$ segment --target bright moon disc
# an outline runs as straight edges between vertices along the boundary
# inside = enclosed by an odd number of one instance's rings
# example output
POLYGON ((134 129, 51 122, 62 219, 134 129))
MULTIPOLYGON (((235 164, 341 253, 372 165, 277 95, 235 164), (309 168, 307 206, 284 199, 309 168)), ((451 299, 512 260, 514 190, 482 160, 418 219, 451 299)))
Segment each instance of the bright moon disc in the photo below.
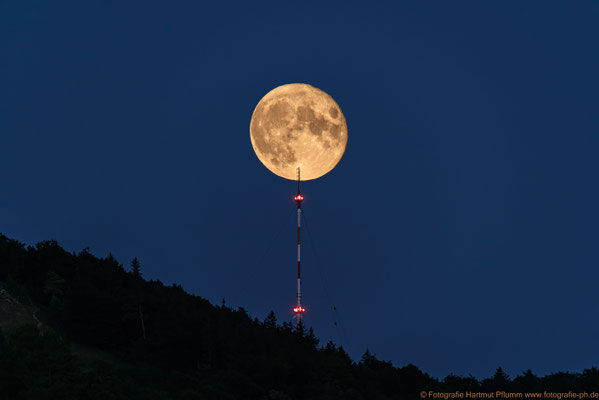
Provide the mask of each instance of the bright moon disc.
POLYGON ((348 136, 346 120, 338 104, 325 92, 310 85, 295 83, 279 86, 268 93, 260 100, 253 113, 250 125, 250 137, 253 148, 260 161, 272 172, 281 177, 292 180, 298 180, 297 168, 300 167, 300 177, 302 181, 316 179, 331 171, 341 159, 347 146, 348 136))

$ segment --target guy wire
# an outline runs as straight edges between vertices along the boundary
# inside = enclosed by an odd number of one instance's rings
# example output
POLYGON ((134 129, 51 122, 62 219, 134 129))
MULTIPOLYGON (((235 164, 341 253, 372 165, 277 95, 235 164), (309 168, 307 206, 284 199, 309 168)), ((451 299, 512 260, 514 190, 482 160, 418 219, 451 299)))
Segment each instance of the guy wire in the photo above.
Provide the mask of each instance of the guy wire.
POLYGON ((329 305, 332 309, 335 323, 335 326, 339 337, 339 331, 342 340, 347 346, 347 351, 351 353, 351 346, 348 340, 343 326, 340 322, 339 313, 336 307, 331 299, 325 277, 322 265, 318 256, 307 220, 305 208, 303 214, 304 223, 309 239, 312 251, 315 257, 320 277, 324 287, 325 294, 329 303, 329 305))

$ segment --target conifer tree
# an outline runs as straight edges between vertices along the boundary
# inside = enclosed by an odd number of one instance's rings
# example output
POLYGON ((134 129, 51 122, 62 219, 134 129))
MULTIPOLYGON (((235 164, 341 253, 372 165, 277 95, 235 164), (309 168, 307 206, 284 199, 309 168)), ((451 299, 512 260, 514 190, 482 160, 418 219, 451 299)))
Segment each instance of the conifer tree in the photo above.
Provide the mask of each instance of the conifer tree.
POLYGON ((131 273, 137 278, 141 278, 142 276, 140 264, 136 256, 132 261, 131 264, 131 273))
POLYGON ((266 317, 264 320, 263 325, 268 328, 271 329, 275 329, 277 326, 277 319, 275 314, 274 311, 271 310, 271 311, 266 317))
POLYGON ((141 266, 136 256, 131 263, 131 272, 135 279, 135 283, 134 306, 136 310, 137 316, 139 318, 142 331, 142 335, 144 340, 146 339, 146 333, 144 317, 143 306, 143 298, 141 284, 142 279, 141 266))

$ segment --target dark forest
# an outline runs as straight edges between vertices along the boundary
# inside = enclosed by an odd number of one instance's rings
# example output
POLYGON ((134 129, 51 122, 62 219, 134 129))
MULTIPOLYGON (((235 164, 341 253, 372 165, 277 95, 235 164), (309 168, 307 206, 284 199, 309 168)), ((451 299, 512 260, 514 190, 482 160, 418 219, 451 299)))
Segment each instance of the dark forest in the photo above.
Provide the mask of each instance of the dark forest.
POLYGON ((272 311, 263 321, 251 317, 243 308, 231 309, 224 304, 215 306, 202 297, 187 293, 178 285, 166 286, 159 281, 143 279, 143 267, 136 258, 124 266, 113 257, 97 258, 87 249, 70 254, 51 239, 30 247, 0 234, 0 398, 5 399, 186 399, 417 399, 421 392, 536 392, 599 392, 599 370, 593 367, 579 373, 559 372, 538 378, 530 369, 515 377, 509 377, 499 366, 492 377, 480 380, 474 377, 449 375, 443 379, 433 378, 412 364, 396 367, 389 361, 380 360, 366 348, 359 362, 352 361, 343 348, 331 342, 321 344, 311 328, 296 326, 289 321, 279 321, 272 311))

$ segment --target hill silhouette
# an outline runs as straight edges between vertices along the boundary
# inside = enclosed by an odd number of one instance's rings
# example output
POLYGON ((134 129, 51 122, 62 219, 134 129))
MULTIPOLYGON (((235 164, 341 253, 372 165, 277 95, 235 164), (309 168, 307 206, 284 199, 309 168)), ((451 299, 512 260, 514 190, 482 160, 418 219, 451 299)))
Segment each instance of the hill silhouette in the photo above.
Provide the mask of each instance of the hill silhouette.
POLYGON ((207 299, 187 293, 178 285, 166 286, 159 281, 142 278, 143 268, 135 258, 127 270, 114 257, 98 258, 85 249, 78 253, 69 253, 52 240, 28 246, 0 234, 0 399, 294 399, 418 399, 421 392, 493 392, 502 390, 506 392, 599 392, 599 372, 595 367, 579 373, 560 372, 539 378, 529 370, 511 380, 499 366, 493 377, 481 380, 475 378, 450 375, 442 380, 431 377, 413 365, 394 367, 391 362, 379 360, 366 349, 359 363, 352 361, 343 348, 331 342, 321 345, 311 328, 297 327, 286 321, 279 323, 273 311, 262 321, 250 317, 245 310, 213 305, 207 299))

